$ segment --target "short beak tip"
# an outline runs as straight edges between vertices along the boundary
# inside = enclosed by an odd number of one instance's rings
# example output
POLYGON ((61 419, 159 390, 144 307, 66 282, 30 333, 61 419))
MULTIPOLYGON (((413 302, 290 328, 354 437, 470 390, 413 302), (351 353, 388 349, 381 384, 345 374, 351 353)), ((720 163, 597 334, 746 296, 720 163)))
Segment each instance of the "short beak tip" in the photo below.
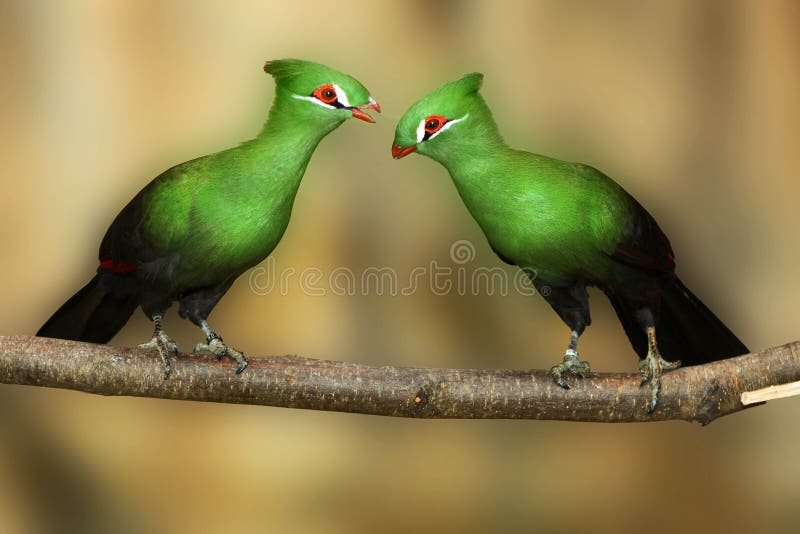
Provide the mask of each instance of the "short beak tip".
POLYGON ((408 155, 416 150, 416 145, 412 145, 407 147, 401 147, 395 143, 393 143, 391 149, 392 157, 395 159, 400 159, 408 155))

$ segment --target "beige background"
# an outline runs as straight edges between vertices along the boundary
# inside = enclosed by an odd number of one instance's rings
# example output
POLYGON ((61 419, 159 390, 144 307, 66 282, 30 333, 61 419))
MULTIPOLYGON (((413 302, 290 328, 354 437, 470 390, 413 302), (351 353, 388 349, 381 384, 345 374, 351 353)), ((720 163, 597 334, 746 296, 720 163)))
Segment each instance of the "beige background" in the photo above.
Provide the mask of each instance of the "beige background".
MULTIPOLYGON (((268 58, 299 57, 326 62, 361 79, 385 109, 375 125, 349 122, 320 144, 301 186, 291 226, 274 254, 278 268, 391 266, 403 274, 434 259, 447 264, 451 242, 469 238, 478 248, 473 266, 500 266, 439 165, 418 156, 395 162, 388 156, 395 122, 413 101, 441 83, 475 69, 486 73, 484 94, 512 145, 597 166, 618 180, 652 212, 673 241, 681 277, 754 349, 800 338, 796 301, 800 293, 798 227, 800 103, 800 4, 790 1, 532 2, 380 1, 332 2, 100 2, 3 2, 0 6, 0 157, 3 187, 0 202, 3 295, 0 334, 31 334, 95 269, 98 242, 115 213, 152 177, 175 163, 236 144, 258 131, 274 91, 261 67, 268 58)), ((30 532, 75 528, 140 531, 154 527, 173 532, 238 530, 303 533, 588 531, 778 532, 796 528, 800 470, 800 401, 791 398, 721 420, 706 428, 677 422, 618 426, 540 422, 409 421, 340 414, 90 396, 73 392, 7 386, 0 388, 0 519, 3 531, 30 532)), ((546 368, 562 355, 569 332, 539 297, 435 295, 425 288, 412 296, 310 297, 295 287, 286 295, 256 296, 241 279, 212 315, 213 323, 231 344, 251 355, 292 353, 373 364, 546 368)), ((581 348, 596 370, 634 370, 636 360, 605 298, 594 292, 593 321, 581 348)), ((113 343, 127 346, 150 337, 148 321, 139 312, 113 343)), ((186 349, 200 337, 172 311, 166 326, 186 349)))

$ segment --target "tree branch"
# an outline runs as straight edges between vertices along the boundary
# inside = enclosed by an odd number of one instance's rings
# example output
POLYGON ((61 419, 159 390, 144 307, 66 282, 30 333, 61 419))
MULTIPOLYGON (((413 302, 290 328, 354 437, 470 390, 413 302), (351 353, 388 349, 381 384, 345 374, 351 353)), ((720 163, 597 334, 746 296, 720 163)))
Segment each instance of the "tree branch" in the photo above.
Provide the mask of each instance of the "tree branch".
POLYGON ((701 366, 677 369, 664 375, 658 406, 652 415, 646 412, 649 388, 639 388, 639 374, 592 373, 584 379, 572 379, 570 391, 555 386, 548 371, 534 371, 373 367, 354 363, 327 361, 291 356, 251 358, 248 369, 237 377, 229 361, 218 362, 214 356, 184 355, 177 360, 170 378, 165 381, 161 362, 156 353, 60 340, 20 336, 0 337, 0 383, 54 387, 100 394, 274 406, 414 418, 463 418, 540 419, 603 422, 625 422, 679 419, 707 424, 717 418, 743 409, 741 393, 800 380, 800 341, 701 366))

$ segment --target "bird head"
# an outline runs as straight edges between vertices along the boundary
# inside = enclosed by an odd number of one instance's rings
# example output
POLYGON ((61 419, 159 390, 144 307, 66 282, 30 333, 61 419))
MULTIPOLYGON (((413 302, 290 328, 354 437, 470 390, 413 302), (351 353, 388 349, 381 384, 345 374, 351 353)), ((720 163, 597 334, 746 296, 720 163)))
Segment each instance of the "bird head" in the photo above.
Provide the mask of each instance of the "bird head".
POLYGON ((392 148, 392 156, 397 160, 415 151, 437 159, 450 152, 456 152, 469 143, 479 143, 484 126, 489 126, 496 132, 491 114, 483 99, 478 92, 482 83, 483 75, 479 73, 470 73, 457 80, 445 84, 430 93, 413 105, 403 116, 398 123, 392 148))
POLYGON ((380 106, 370 95, 367 89, 355 78, 324 65, 308 61, 292 59, 268 61, 264 67, 265 71, 275 78, 278 95, 292 100, 301 105, 296 108, 304 118, 311 120, 316 119, 338 123, 350 118, 355 118, 368 122, 374 122, 373 118, 368 115, 365 110, 380 112, 380 106))

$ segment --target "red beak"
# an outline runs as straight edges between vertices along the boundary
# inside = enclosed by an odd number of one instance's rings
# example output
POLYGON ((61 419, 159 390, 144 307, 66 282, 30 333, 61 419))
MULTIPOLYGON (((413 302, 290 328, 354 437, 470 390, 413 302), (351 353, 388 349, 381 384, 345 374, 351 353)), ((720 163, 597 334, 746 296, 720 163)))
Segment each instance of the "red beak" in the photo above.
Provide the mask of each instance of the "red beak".
POLYGON ((380 105, 370 97, 370 101, 367 105, 359 107, 352 107, 351 110, 353 117, 362 120, 366 122, 374 123, 376 121, 362 110, 370 109, 375 111, 379 113, 381 112, 380 105))
POLYGON ((391 150, 392 156, 395 159, 399 159, 404 157, 417 150, 417 145, 413 145, 406 147, 401 147, 394 143, 393 142, 391 150))
POLYGON ((370 123, 374 123, 376 121, 372 117, 362 111, 360 108, 355 107, 351 109, 353 117, 370 123))

